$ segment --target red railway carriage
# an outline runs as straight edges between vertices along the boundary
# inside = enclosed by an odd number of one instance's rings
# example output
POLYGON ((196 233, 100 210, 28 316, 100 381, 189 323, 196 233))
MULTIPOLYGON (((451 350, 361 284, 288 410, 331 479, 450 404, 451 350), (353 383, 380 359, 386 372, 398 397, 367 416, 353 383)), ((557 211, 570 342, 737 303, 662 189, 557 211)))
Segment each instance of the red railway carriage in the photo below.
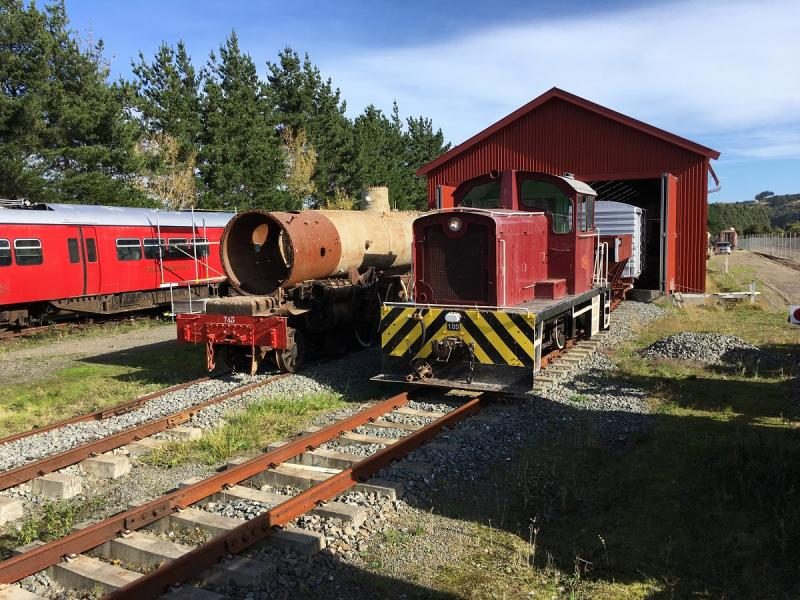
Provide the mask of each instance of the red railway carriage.
POLYGON ((543 347, 563 348, 567 338, 592 335, 608 327, 613 280, 631 255, 631 235, 601 237, 594 226, 595 192, 589 185, 571 178, 536 172, 499 171, 464 182, 454 192, 455 208, 430 212, 416 219, 413 226, 413 302, 384 303, 381 323, 382 373, 376 380, 494 391, 527 391, 532 387, 534 373, 539 370, 543 347))
POLYGON ((233 214, 198 212, 164 212, 141 208, 123 208, 99 206, 40 204, 22 208, 0 208, 0 325, 23 325, 44 320, 66 312, 108 315, 169 304, 176 299, 207 297, 223 279, 218 248, 222 230, 233 214))

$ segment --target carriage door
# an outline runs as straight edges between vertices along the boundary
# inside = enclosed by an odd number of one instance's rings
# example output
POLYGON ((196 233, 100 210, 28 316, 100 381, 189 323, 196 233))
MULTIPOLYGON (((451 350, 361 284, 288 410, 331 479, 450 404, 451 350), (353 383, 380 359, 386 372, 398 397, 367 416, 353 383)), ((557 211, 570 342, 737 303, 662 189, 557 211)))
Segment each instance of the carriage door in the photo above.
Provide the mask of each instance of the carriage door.
POLYGON ((100 259, 95 227, 89 227, 83 226, 80 228, 82 249, 83 249, 82 256, 84 271, 84 295, 95 295, 100 293, 100 259))
POLYGON ((665 172, 662 176, 661 195, 661 234, 660 257, 660 290, 667 295, 675 290, 677 243, 677 177, 665 172))

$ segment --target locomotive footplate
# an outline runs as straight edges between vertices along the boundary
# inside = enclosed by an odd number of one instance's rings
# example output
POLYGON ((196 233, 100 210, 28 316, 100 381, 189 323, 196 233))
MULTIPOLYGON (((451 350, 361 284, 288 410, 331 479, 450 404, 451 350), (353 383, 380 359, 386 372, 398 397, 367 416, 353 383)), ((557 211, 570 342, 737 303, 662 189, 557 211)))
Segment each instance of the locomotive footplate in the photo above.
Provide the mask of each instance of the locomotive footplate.
POLYGON ((525 392, 532 388, 534 371, 538 370, 541 356, 542 328, 534 313, 525 310, 457 307, 438 307, 386 303, 382 309, 381 334, 382 360, 382 374, 372 379, 377 381, 413 383, 463 389, 504 392, 525 392))

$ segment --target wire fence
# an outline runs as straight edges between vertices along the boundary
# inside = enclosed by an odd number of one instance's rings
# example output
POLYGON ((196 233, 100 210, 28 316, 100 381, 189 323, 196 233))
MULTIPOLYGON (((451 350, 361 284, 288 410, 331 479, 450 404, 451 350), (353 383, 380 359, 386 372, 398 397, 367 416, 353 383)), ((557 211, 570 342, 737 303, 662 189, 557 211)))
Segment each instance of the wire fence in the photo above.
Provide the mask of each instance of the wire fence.
POLYGON ((800 262, 800 234, 786 234, 782 235, 768 234, 762 234, 738 237, 738 245, 739 248, 761 253, 793 261, 800 262))

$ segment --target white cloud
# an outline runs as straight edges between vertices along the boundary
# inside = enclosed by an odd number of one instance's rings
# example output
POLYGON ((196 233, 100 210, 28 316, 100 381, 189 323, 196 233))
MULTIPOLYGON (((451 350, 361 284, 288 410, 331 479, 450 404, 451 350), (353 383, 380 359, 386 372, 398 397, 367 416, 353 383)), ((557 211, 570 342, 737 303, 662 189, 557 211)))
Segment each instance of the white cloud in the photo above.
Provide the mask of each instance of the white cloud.
MULTIPOLYGON (((386 109, 397 98, 402 114, 422 114, 433 118, 451 140, 459 143, 554 85, 702 143, 730 133, 780 125, 797 130, 800 123, 800 36, 796 33, 800 18, 800 3, 795 0, 775 0, 748 3, 713 0, 702 2, 685 2, 597 15, 542 20, 513 26, 491 27, 454 39, 416 47, 373 50, 325 61, 321 66, 342 89, 354 114, 370 101, 386 109)), ((751 138, 761 145, 740 148, 751 157, 800 156, 798 135, 778 144, 762 137, 751 138)))

